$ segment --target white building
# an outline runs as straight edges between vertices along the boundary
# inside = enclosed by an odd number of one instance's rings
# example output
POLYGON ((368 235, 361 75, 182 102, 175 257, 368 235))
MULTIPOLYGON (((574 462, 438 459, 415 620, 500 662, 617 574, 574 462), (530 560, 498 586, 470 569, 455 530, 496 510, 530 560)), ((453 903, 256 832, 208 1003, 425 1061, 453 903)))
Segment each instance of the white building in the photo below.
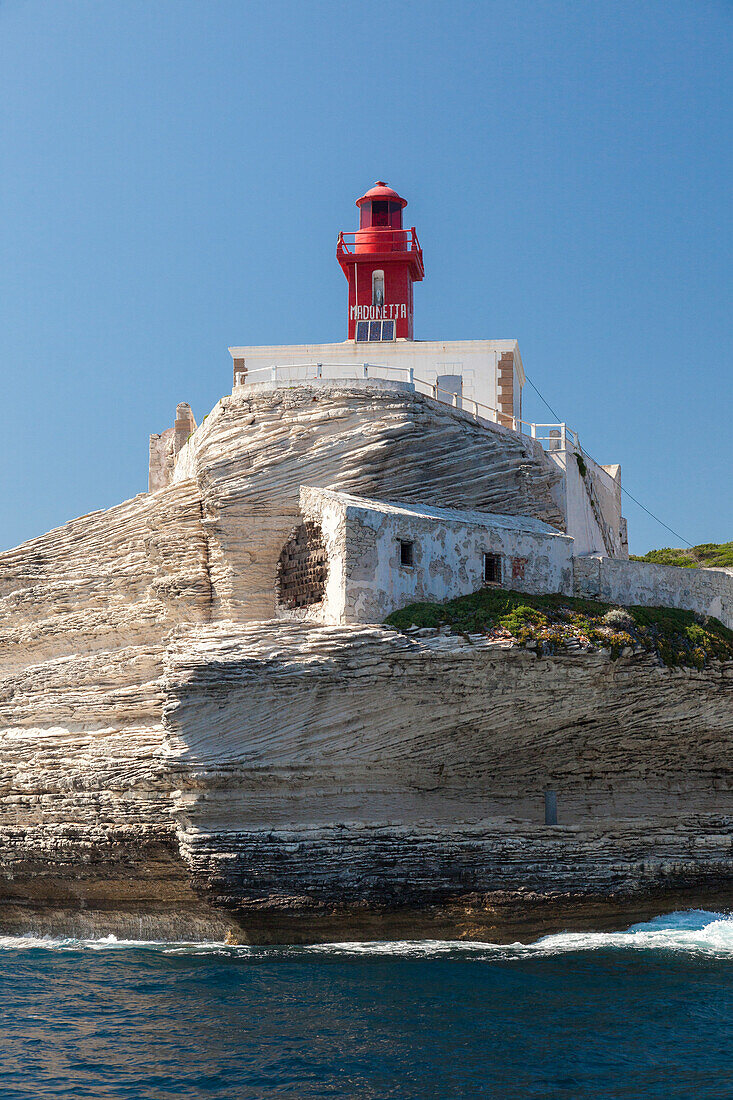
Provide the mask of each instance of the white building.
POLYGON ((303 523, 297 526, 280 554, 277 581, 277 615, 334 624, 382 622, 390 612, 416 602, 438 602, 473 592, 487 584, 532 593, 560 592, 569 595, 573 592, 572 540, 536 518, 373 501, 330 490, 302 487, 300 497, 303 523))
POLYGON ((414 384, 424 392, 432 392, 439 399, 478 413, 486 418, 510 427, 519 427, 522 419, 522 388, 526 382, 517 340, 424 341, 398 340, 390 342, 358 342, 354 340, 341 343, 234 347, 228 349, 233 359, 235 384, 254 384, 275 379, 284 383, 318 377, 331 378, 373 375, 414 384))

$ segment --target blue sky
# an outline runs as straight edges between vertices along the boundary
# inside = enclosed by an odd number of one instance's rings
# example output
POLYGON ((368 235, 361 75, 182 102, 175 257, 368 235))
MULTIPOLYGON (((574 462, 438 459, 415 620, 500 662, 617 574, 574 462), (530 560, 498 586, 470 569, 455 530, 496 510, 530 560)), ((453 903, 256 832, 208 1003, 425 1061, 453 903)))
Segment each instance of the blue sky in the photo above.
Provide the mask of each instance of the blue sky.
MULTIPOLYGON (((346 283, 334 257, 337 231, 356 227, 354 199, 379 177, 408 197, 407 224, 416 224, 425 253, 426 280, 416 288, 416 338, 518 338, 528 375, 598 461, 621 463, 624 483, 637 498, 691 543, 733 539, 731 464, 731 4, 726 2, 434 2, 406 3, 75 0, 0 0, 0 339, 3 491, 0 548, 11 546, 85 512, 111 505, 146 489, 148 433, 170 426, 177 401, 189 400, 199 420, 231 385, 230 344, 330 341, 346 337, 346 283)), ((680 542, 627 500, 631 547, 635 552, 680 542)), ((546 411, 530 390, 524 405, 530 419, 546 420, 546 411)))

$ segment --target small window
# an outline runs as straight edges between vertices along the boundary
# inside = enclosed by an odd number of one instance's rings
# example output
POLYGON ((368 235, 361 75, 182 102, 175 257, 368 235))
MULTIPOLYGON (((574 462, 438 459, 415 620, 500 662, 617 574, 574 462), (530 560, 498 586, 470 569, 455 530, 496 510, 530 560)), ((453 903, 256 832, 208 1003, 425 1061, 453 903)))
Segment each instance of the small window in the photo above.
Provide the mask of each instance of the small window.
POLYGON ((372 275, 372 305, 380 310, 383 308, 385 300, 385 282, 383 270, 375 270, 372 275))
POLYGON ((493 553, 484 553, 484 583, 489 584, 501 584, 501 555, 493 553))
POLYGON ((413 541, 400 540, 399 544, 400 548, 400 566, 413 567, 414 563, 414 545, 413 541))

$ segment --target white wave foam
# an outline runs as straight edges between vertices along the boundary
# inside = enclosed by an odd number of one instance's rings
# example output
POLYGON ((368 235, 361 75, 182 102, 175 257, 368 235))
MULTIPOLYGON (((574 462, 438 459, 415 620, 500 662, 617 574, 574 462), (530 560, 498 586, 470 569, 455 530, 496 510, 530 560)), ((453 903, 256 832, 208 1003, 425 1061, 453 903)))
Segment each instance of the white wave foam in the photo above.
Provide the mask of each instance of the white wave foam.
POLYGON ((119 939, 114 935, 98 938, 68 938, 45 935, 39 936, 30 933, 20 936, 0 936, 0 951, 5 950, 43 949, 53 951, 75 951, 86 950, 95 951, 118 950, 156 950, 171 951, 179 949, 193 949, 206 951, 214 951, 227 947, 224 943, 214 942, 141 940, 119 939))
POLYGON ((465 957, 480 960, 511 960, 614 949, 676 952, 718 958, 733 957, 733 916, 701 910, 690 910, 661 915, 622 932, 565 932, 548 935, 531 944, 496 944, 487 942, 438 940, 345 942, 300 946, 235 946, 220 942, 136 940, 118 939, 113 935, 95 939, 58 938, 49 936, 0 936, 0 950, 98 951, 145 950, 180 955, 216 955, 234 957, 292 957, 302 953, 353 956, 387 956, 409 958, 465 957))

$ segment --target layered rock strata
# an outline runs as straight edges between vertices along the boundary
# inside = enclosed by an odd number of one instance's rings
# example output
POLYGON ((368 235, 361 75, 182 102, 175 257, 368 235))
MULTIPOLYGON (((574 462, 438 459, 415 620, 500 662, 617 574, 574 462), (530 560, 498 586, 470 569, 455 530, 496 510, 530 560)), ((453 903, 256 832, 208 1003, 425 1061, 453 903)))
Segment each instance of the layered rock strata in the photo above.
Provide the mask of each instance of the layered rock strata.
POLYGON ((733 899, 729 751, 733 666, 718 666, 702 673, 667 669, 639 656, 618 661, 588 653, 540 658, 517 648, 447 636, 411 640, 383 629, 251 624, 245 628, 223 625, 182 632, 172 641, 167 668, 170 766, 181 773, 181 791, 175 801, 182 851, 199 889, 230 914, 246 936, 326 937, 361 932, 390 935, 409 926, 422 933, 501 935, 495 906, 537 913, 540 900, 548 912, 599 911, 600 903, 638 905, 646 898, 690 891, 733 899), (562 825, 543 825, 543 790, 557 790, 562 825))
POLYGON ((329 628, 272 620, 277 562, 283 544, 300 521, 297 490, 304 483, 385 499, 527 514, 560 525, 552 491, 558 473, 534 443, 396 387, 349 384, 242 392, 222 402, 180 452, 174 484, 104 512, 92 513, 0 557, 0 929, 181 936, 223 935, 227 928, 253 940, 351 938, 361 935, 507 935, 528 912, 563 924, 606 911, 619 920, 647 904, 727 896, 731 883, 730 766, 732 668, 715 664, 701 672, 666 669, 639 655, 617 661, 584 652, 543 658, 482 640, 439 635, 409 638, 377 627, 329 628), (543 790, 558 791, 560 826, 542 824, 543 790))

